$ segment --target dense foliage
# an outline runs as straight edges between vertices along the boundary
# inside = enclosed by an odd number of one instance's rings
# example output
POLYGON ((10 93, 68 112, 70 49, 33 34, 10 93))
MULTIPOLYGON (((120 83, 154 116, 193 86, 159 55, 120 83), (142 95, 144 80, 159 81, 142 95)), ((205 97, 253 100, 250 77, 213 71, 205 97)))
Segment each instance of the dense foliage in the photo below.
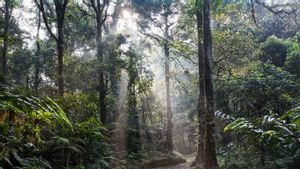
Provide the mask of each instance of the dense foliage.
POLYGON ((64 100, 65 111, 53 100, 48 97, 42 98, 24 95, 18 95, 7 92, 1 92, 1 165, 5 168, 17 167, 26 168, 58 168, 63 166, 76 165, 82 165, 87 166, 91 165, 107 167, 109 159, 107 140, 105 135, 106 129, 100 121, 92 115, 95 105, 87 104, 86 106, 84 103, 76 105, 76 107, 66 108, 77 102, 84 102, 85 96, 76 95, 67 96, 59 100, 64 100), (103 157, 102 159, 94 158, 95 156, 103 157), (75 157, 83 160, 77 161, 75 157), (66 117, 69 116, 71 121, 66 117), (78 118, 73 118, 75 116, 78 118))

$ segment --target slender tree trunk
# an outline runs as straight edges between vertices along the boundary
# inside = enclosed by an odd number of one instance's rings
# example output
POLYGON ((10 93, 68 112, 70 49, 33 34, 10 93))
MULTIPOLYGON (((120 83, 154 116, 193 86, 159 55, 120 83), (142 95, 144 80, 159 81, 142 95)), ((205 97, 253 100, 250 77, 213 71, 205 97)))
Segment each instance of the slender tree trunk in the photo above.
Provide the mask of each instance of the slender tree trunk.
POLYGON ((204 140, 205 130, 204 109, 204 101, 205 97, 204 82, 205 84, 204 77, 204 60, 203 55, 202 36, 203 18, 202 11, 201 9, 197 9, 196 13, 197 25, 197 29, 198 49, 198 59, 199 81, 198 83, 199 87, 198 106, 198 121, 199 125, 198 142, 198 146, 197 155, 194 164, 198 164, 203 165, 204 163, 204 140))
POLYGON ((63 54, 64 50, 63 43, 62 39, 60 40, 59 40, 57 44, 58 60, 58 91, 60 96, 63 96, 64 92, 64 69, 63 54))
POLYGON ((139 120, 138 111, 137 113, 136 107, 137 101, 136 101, 135 82, 135 77, 132 77, 132 80, 130 80, 128 85, 129 89, 129 95, 130 95, 128 108, 129 112, 129 116, 128 121, 129 119, 129 123, 128 140, 129 138, 128 144, 129 152, 138 153, 140 149, 140 143, 141 145, 140 139, 139 120))
POLYGON ((166 143, 166 147, 168 151, 172 151, 173 149, 173 138, 172 127, 173 129, 172 120, 172 112, 171 108, 170 93, 170 69, 169 71, 170 63, 170 54, 168 44, 166 44, 164 45, 165 61, 165 76, 166 92, 167 110, 167 132, 166 143))
POLYGON ((107 15, 107 8, 104 7, 108 7, 108 0, 103 0, 102 4, 100 0, 90 0, 90 4, 94 11, 95 16, 96 28, 96 41, 97 51, 96 55, 98 64, 98 83, 99 101, 98 105, 100 110, 100 114, 102 123, 105 124, 107 123, 106 106, 106 101, 105 103, 106 97, 106 90, 105 71, 104 58, 103 54, 102 33, 102 27, 106 19, 107 15), (103 12, 105 13, 103 15, 102 11, 103 12))
POLYGON ((10 0, 5 0, 5 5, 4 9, 5 11, 5 21, 4 25, 3 40, 2 58, 2 74, 3 82, 6 83, 7 73, 7 55, 8 47, 9 35, 8 37, 9 31, 10 19, 11 11, 10 13, 11 4, 10 0))
POLYGON ((63 30, 65 15, 66 10, 69 0, 56 0, 53 2, 55 7, 56 17, 56 24, 57 36, 53 33, 47 17, 47 14, 45 10, 44 5, 45 2, 42 0, 34 0, 39 9, 42 14, 43 19, 47 30, 52 38, 56 41, 56 45, 58 58, 58 83, 57 81, 58 87, 58 94, 63 97, 64 91, 64 64, 63 60, 64 52, 64 36, 63 38, 64 33, 63 30))
MULTIPOLYGON (((110 65, 111 63, 110 72, 110 82, 111 86, 110 84, 113 100, 113 106, 111 112, 112 110, 110 117, 109 116, 109 121, 114 121, 117 117, 117 105, 119 101, 118 98, 118 82, 116 66, 115 60, 116 59, 112 58, 111 59, 110 65)), ((116 56, 112 56, 110 57, 114 57, 116 56)))
POLYGON ((136 66, 136 59, 133 57, 136 57, 135 54, 130 54, 129 57, 128 73, 129 77, 128 86, 128 115, 129 113, 128 120, 128 143, 127 141, 128 147, 128 152, 131 153, 137 153, 140 151, 141 145, 140 134, 139 119, 139 115, 137 111, 137 107, 136 88, 136 79, 138 78, 138 74, 136 66))
POLYGON ((207 169, 213 169, 218 168, 215 149, 215 143, 213 139, 214 127, 214 92, 212 74, 212 42, 210 24, 210 7, 209 0, 204 0, 203 11, 204 20, 203 25, 203 39, 204 37, 203 46, 203 51, 205 63, 204 75, 205 85, 205 112, 206 110, 205 119, 205 129, 204 160, 204 168, 207 169))
POLYGON ((117 50, 118 50, 119 46, 119 42, 114 42, 117 44, 115 44, 109 57, 109 67, 108 72, 109 70, 110 86, 113 99, 113 106, 111 111, 112 111, 111 115, 109 119, 109 121, 113 121, 116 120, 117 116, 117 105, 119 101, 118 92, 119 90, 118 85, 117 68, 118 70, 116 63, 118 54, 119 54, 117 50))
MULTIPOLYGON (((172 151, 173 149, 173 135, 172 128, 173 130, 172 117, 171 101, 170 98, 170 50, 168 42, 165 42, 163 50, 164 50, 165 62, 165 76, 166 94, 167 112, 167 127, 166 144, 166 148, 168 151, 172 151)), ((165 9, 165 13, 166 12, 164 17, 165 21, 165 30, 164 35, 165 39, 169 40, 169 30, 168 19, 169 15, 166 13, 168 13, 168 9, 165 9)))
POLYGON ((181 147, 183 150, 187 150, 187 148, 185 140, 185 128, 182 124, 180 127, 180 133, 181 147))
POLYGON ((65 12, 64 9, 57 9, 57 36, 58 36, 57 40, 57 44, 58 62, 58 91, 60 96, 63 96, 64 92, 64 59, 63 61, 64 53, 64 44, 63 29, 65 12))
POLYGON ((40 81, 39 74, 40 76, 40 70, 39 65, 36 65, 35 67, 34 80, 34 84, 33 89, 37 91, 38 89, 38 88, 40 81))
POLYGON ((57 44, 58 61, 58 94, 61 96, 65 95, 64 94, 64 59, 63 61, 64 57, 64 52, 63 41, 59 41, 57 44))
POLYGON ((101 120, 103 124, 106 124, 107 117, 106 116, 106 106, 105 102, 106 92, 104 74, 104 60, 103 55, 102 36, 102 26, 101 22, 102 14, 98 13, 96 17, 97 19, 97 32, 96 36, 97 50, 98 70, 98 74, 99 92, 99 106, 100 110, 101 120))
POLYGON ((116 61, 115 56, 111 56, 111 63, 109 64, 113 64, 111 66, 110 72, 110 76, 111 88, 112 94, 115 100, 117 101, 118 97, 118 81, 117 74, 116 61))
POLYGON ((41 64, 40 57, 40 48, 39 35, 41 24, 41 14, 39 10, 38 17, 38 24, 36 38, 36 60, 35 69, 34 82, 34 86, 33 86, 36 91, 38 90, 38 88, 40 81, 40 68, 41 64))

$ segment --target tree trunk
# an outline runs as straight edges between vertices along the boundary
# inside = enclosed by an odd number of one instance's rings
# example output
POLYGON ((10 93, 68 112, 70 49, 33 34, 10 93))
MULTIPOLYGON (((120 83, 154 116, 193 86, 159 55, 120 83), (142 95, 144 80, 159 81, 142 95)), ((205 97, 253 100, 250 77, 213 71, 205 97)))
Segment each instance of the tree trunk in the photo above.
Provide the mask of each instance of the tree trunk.
POLYGON ((204 20, 203 25, 203 36, 204 40, 203 43, 203 51, 205 63, 204 75, 205 85, 205 113, 206 111, 205 118, 205 129, 204 160, 204 168, 207 169, 213 169, 218 168, 215 149, 215 143, 213 139, 214 127, 214 94, 212 74, 212 42, 210 24, 210 7, 209 0, 204 0, 203 11, 204 20))
POLYGON ((196 13, 197 25, 197 29, 198 49, 198 57, 199 81, 198 83, 199 87, 198 106, 198 124, 199 122, 198 128, 199 126, 198 146, 197 155, 194 164, 198 164, 203 165, 204 163, 204 140, 205 130, 204 109, 204 100, 205 96, 204 83, 205 83, 204 78, 204 60, 203 56, 202 35, 203 20, 202 17, 203 17, 201 9, 197 9, 196 13))
POLYGON ((56 0, 53 2, 55 7, 56 19, 56 25, 57 35, 54 34, 48 21, 46 12, 44 7, 44 3, 46 3, 42 0, 38 1, 39 0, 34 0, 35 3, 38 7, 41 13, 47 30, 51 37, 56 41, 56 45, 58 58, 58 78, 57 82, 58 88, 58 94, 63 97, 64 91, 64 65, 63 61, 64 49, 64 36, 63 38, 64 33, 63 30, 65 15, 66 10, 69 0, 56 0))
POLYGON ((36 57, 35 70, 34 81, 34 85, 33 87, 37 92, 38 88, 40 81, 40 68, 41 64, 40 57, 40 50, 39 33, 41 25, 41 14, 39 11, 38 16, 38 23, 36 39, 36 57))
POLYGON ((108 72, 109 70, 110 86, 113 99, 113 106, 111 110, 111 114, 109 118, 109 121, 112 122, 116 119, 118 115, 117 114, 117 106, 119 101, 118 92, 119 91, 118 84, 118 75, 117 71, 118 68, 116 64, 118 53, 119 55, 118 51, 117 51, 120 46, 119 47, 119 42, 114 42, 116 43, 113 48, 112 51, 109 56, 109 67, 108 72))
MULTIPOLYGON (((62 9, 57 9, 57 36, 58 36, 57 40, 57 44, 58 62, 58 91, 60 96, 63 96, 64 92, 64 63, 63 59, 64 55, 64 42, 63 33, 64 17, 65 11, 62 9)), ((59 8, 58 6, 57 8, 59 8)))
POLYGON ((102 33, 102 27, 106 19, 107 15, 107 8, 104 10, 108 5, 108 0, 103 0, 102 4, 100 0, 90 0, 90 4, 94 11, 95 16, 96 28, 96 41, 97 51, 96 55, 98 64, 97 70, 98 68, 98 83, 99 101, 98 105, 100 110, 101 122, 104 124, 108 123, 107 122, 106 107, 106 101, 105 103, 106 97, 106 91, 105 70, 104 59, 103 54, 102 33), (105 13, 103 17, 103 15, 102 11, 105 11, 105 13))
POLYGON ((64 70, 63 55, 64 49, 63 45, 63 41, 59 41, 57 44, 58 60, 58 91, 60 96, 63 96, 64 92, 64 70))
POLYGON ((6 83, 7 73, 7 60, 8 42, 9 38, 8 36, 9 32, 10 18, 11 13, 10 10, 10 0, 5 0, 5 19, 3 35, 3 41, 2 58, 2 73, 3 83, 6 83))
POLYGON ((128 115, 129 113, 128 120, 128 142, 127 140, 128 148, 128 153, 138 153, 140 150, 141 146, 140 133, 139 120, 139 116, 136 106, 137 108, 136 88, 136 79, 138 78, 138 74, 136 66, 136 55, 134 54, 130 54, 129 57, 128 73, 129 77, 128 86, 128 115))
POLYGON ((180 138, 181 144, 180 144, 182 149, 186 151, 187 149, 187 148, 185 140, 185 127, 186 126, 182 125, 180 127, 180 138))
POLYGON ((101 120, 103 124, 106 124, 107 117, 106 116, 106 106, 105 102, 106 92, 104 74, 104 60, 103 55, 102 36, 102 26, 101 21, 102 15, 98 13, 96 19, 97 17, 97 32, 96 36, 97 50, 98 70, 98 74, 99 92, 99 106, 100 110, 101 120))
MULTIPOLYGON (((172 113, 170 97, 170 50, 168 42, 166 42, 165 41, 163 51, 164 49, 165 63, 165 76, 166 94, 167 112, 167 127, 166 144, 166 148, 168 151, 172 151, 173 149, 173 134, 172 130, 173 126, 172 121, 172 113)), ((169 30, 168 19, 169 15, 167 13, 168 13, 168 9, 165 9, 166 14, 165 15, 164 17, 165 21, 165 29, 164 36, 166 40, 169 40, 169 30)))
POLYGON ((172 126, 173 128, 172 121, 172 112, 171 108, 170 93, 170 73, 169 69, 170 63, 170 54, 168 44, 166 44, 164 45, 165 61, 165 75, 166 93, 167 111, 167 130, 166 143, 166 147, 168 151, 172 151, 173 149, 173 143, 172 126))

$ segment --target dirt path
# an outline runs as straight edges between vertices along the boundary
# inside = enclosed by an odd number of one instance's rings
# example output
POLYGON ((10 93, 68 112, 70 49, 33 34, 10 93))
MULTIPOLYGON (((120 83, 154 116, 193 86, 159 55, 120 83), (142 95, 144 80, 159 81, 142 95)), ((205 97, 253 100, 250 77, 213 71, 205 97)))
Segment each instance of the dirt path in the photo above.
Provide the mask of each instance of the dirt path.
POLYGON ((174 165, 176 166, 171 166, 160 168, 158 169, 190 169, 190 165, 191 165, 193 161, 195 156, 194 154, 189 154, 191 155, 185 155, 184 158, 185 158, 187 162, 182 164, 174 165))
POLYGON ((174 165, 176 166, 171 166, 163 168, 160 169, 190 169, 189 164, 187 163, 183 163, 185 164, 174 165))

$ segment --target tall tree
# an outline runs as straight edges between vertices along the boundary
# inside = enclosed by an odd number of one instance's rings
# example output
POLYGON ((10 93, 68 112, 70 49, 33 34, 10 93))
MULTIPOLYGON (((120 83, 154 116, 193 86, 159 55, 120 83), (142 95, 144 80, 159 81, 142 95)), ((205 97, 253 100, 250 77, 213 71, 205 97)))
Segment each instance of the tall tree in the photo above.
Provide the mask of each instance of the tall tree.
POLYGON ((38 11, 38 21, 36 37, 36 46, 35 59, 35 63, 34 67, 35 65, 34 79, 34 83, 33 88, 36 90, 38 90, 38 86, 39 86, 41 80, 40 79, 40 68, 41 62, 40 55, 41 51, 40 42, 40 36, 41 20, 41 13, 42 12, 38 11))
POLYGON ((194 165, 195 164, 203 164, 204 162, 204 136, 205 132, 204 117, 204 110, 203 112, 204 104, 205 93, 204 88, 204 68, 203 70, 204 65, 203 50, 202 41, 203 21, 203 13, 201 7, 202 0, 196 0, 195 3, 195 12, 197 27, 197 43, 198 67, 199 75, 198 83, 199 87, 198 104, 198 109, 197 107, 198 115, 198 124, 199 130, 198 135, 199 133, 198 140, 198 148, 196 157, 194 165))
MULTIPOLYGON (((207 169, 218 168, 216 158, 215 147, 213 137, 213 132, 214 124, 213 126, 214 112, 214 93, 212 77, 212 44, 210 24, 210 5, 209 0, 195 0, 193 6, 193 10, 196 17, 197 29, 197 39, 198 71, 199 80, 198 85, 199 85, 198 106, 197 110, 198 112, 198 135, 198 148, 196 158, 192 165, 199 165, 207 169)), ((220 3, 219 0, 213 1, 216 5, 220 3)))
POLYGON ((169 31, 170 27, 169 19, 172 15, 171 5, 169 4, 165 4, 167 5, 163 5, 164 13, 163 15, 165 24, 164 31, 164 39, 166 39, 166 41, 164 43, 163 50, 164 48, 165 66, 165 79, 166 91, 167 111, 167 129, 166 142, 166 146, 167 150, 172 151, 173 149, 173 135, 172 128, 173 130, 172 119, 172 112, 170 96, 170 48, 169 43, 168 43, 170 39, 170 35, 169 31))
POLYGON ((120 48, 122 44, 126 42, 126 38, 123 35, 119 34, 114 37, 113 36, 113 41, 109 41, 105 43, 108 43, 111 47, 110 46, 110 51, 108 54, 107 73, 109 77, 110 85, 110 91, 112 98, 111 103, 107 105, 110 106, 109 110, 111 115, 109 118, 110 121, 115 121, 118 115, 117 106, 116 106, 119 102, 119 87, 120 83, 119 82, 121 74, 121 68, 124 66, 120 57, 122 53, 121 49, 120 48))
POLYGON ((56 43, 56 47, 58 58, 58 93, 61 97, 64 93, 64 30, 64 25, 65 15, 67 7, 69 0, 54 0, 55 16, 56 26, 55 30, 56 28, 57 34, 53 33, 49 19, 54 16, 48 16, 48 14, 47 9, 51 14, 52 12, 52 8, 49 3, 48 1, 42 0, 35 0, 35 2, 39 9, 42 14, 43 19, 47 30, 52 38, 54 39, 56 43))
POLYGON ((5 16, 4 24, 3 39, 2 56, 2 69, 1 73, 2 73, 3 82, 5 83, 7 76, 7 55, 9 39, 9 34, 10 20, 12 13, 12 8, 13 4, 12 0, 5 0, 4 3, 4 18, 5 16))
POLYGON ((138 153, 141 147, 140 133, 139 124, 139 115, 137 109, 137 93, 138 71, 138 59, 139 59, 136 53, 130 51, 127 53, 128 57, 128 61, 127 70, 129 79, 127 89, 128 87, 128 104, 127 102, 128 108, 128 139, 127 143, 128 149, 128 153, 138 153))
POLYGON ((175 23, 173 19, 176 14, 178 13, 176 4, 171 1, 167 1, 159 2, 154 1, 146 2, 142 1, 143 3, 139 2, 135 2, 137 3, 138 12, 145 18, 140 24, 143 29, 142 33, 158 42, 163 44, 164 62, 165 81, 166 91, 166 102, 167 126, 166 141, 165 146, 168 151, 173 151, 173 145, 173 117, 170 92, 170 67, 171 61, 170 48, 170 44, 172 40, 172 34, 175 23), (151 32, 152 30, 152 25, 160 30, 156 33, 151 32), (160 17, 154 16, 159 12, 160 17), (140 6, 143 9, 139 9, 140 6), (146 32, 150 30, 150 33, 146 32))
POLYGON ((126 62, 126 70, 128 74, 128 83, 127 87, 128 91, 127 98, 127 109, 128 113, 127 126, 128 131, 127 132, 127 143, 128 153, 131 154, 139 153, 142 147, 141 126, 143 126, 143 119, 140 120, 140 117, 143 118, 142 107, 143 97, 147 97, 151 92, 152 83, 153 79, 153 74, 149 67, 145 65, 145 63, 141 55, 134 50, 130 47, 126 54, 127 57, 126 62))
POLYGON ((101 119, 101 121, 105 124, 107 120, 106 109, 106 94, 105 75, 105 68, 103 52, 102 31, 104 23, 106 20, 107 16, 107 12, 109 4, 109 0, 103 0, 103 2, 100 1, 102 0, 90 0, 90 3, 84 1, 84 2, 88 7, 91 6, 93 10, 96 24, 96 38, 97 54, 96 52, 98 63, 98 78, 99 98, 99 104, 101 119))
POLYGON ((205 100, 204 104, 205 116, 205 128, 204 151, 204 168, 207 169, 213 169, 218 168, 215 149, 215 143, 213 139, 214 127, 214 92, 212 75, 212 39, 210 23, 211 22, 210 13, 210 4, 209 0, 204 0, 203 3, 203 50, 204 68, 203 66, 204 72, 204 84, 205 100))

